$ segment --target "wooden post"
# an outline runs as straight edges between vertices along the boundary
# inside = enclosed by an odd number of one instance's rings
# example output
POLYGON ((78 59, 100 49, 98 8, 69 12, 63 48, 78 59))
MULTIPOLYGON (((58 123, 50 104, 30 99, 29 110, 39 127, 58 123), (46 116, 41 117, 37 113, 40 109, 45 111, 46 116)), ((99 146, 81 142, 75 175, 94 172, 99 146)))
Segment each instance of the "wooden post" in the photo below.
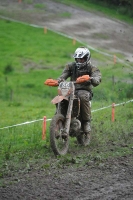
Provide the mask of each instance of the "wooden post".
POLYGON ((44 34, 47 34, 47 29, 48 28, 44 27, 44 34))
POLYGON ((114 55, 114 64, 116 64, 116 55, 114 55))
POLYGON ((46 138, 46 116, 44 116, 43 119, 42 132, 42 140, 45 140, 46 138))
POLYGON ((76 40, 74 38, 73 40, 73 45, 77 44, 76 43, 76 40))

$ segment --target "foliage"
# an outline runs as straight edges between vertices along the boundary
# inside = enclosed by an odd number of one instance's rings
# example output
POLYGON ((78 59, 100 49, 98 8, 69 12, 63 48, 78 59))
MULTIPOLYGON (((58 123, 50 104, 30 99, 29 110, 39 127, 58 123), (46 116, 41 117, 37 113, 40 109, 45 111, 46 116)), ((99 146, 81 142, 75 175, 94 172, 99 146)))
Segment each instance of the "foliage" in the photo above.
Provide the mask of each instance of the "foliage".
POLYGON ((4 74, 7 74, 13 72, 14 69, 13 69, 12 65, 8 64, 6 67, 5 65, 4 74))

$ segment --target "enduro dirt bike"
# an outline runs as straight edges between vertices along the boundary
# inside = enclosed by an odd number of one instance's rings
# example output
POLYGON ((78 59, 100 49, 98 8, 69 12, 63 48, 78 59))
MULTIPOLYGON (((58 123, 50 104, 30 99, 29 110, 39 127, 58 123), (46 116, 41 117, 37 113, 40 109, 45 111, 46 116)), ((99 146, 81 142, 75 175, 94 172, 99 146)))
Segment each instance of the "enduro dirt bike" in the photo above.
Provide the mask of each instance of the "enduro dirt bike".
POLYGON ((44 84, 50 86, 58 86, 58 96, 55 97, 51 102, 56 105, 56 112, 53 118, 52 119, 50 126, 50 145, 55 155, 64 155, 67 153, 69 146, 69 136, 71 137, 75 137, 77 138, 77 142, 81 145, 86 146, 89 144, 90 140, 83 131, 81 115, 80 117, 80 100, 75 94, 75 84, 81 83, 86 81, 90 79, 89 75, 84 75, 76 80, 75 82, 69 81, 64 81, 58 84, 58 81, 56 80, 51 79, 47 79, 44 84))

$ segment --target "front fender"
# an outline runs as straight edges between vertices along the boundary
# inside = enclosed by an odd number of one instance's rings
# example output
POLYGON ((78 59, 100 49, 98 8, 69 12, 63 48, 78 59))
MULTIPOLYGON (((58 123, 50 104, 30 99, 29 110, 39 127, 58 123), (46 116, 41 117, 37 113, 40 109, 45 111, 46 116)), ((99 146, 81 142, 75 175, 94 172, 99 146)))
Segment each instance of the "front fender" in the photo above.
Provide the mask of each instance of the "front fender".
POLYGON ((63 96, 57 96, 53 99, 52 99, 51 103, 56 104, 60 102, 64 99, 68 101, 68 98, 63 96))

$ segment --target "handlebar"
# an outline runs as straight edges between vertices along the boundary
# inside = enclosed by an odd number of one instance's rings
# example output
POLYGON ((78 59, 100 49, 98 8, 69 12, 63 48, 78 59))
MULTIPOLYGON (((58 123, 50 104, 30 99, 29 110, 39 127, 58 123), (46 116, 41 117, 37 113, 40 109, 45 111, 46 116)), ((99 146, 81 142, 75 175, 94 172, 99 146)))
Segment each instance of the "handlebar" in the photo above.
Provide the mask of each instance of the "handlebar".
MULTIPOLYGON (((88 75, 84 75, 80 77, 78 77, 76 81, 71 81, 75 84, 78 84, 86 82, 93 79, 93 77, 91 77, 88 75)), ((44 83, 45 85, 52 86, 58 86, 59 84, 58 80, 51 79, 47 79, 44 83)), ((62 82, 65 80, 61 81, 62 82)))

